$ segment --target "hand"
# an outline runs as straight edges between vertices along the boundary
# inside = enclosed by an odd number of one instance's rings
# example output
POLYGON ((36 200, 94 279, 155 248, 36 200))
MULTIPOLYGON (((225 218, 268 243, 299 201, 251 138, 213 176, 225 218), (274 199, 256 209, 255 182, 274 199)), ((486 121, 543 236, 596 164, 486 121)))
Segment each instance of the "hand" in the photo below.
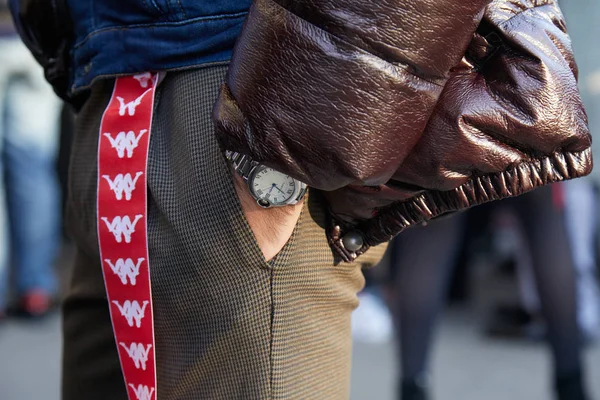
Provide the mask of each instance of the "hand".
POLYGON ((233 172, 234 180, 234 185, 244 213, 259 246, 266 260, 269 261, 275 257, 283 248, 290 238, 299 219, 303 206, 303 200, 296 204, 283 207, 275 207, 266 209, 259 206, 248 190, 248 186, 237 173, 233 172))

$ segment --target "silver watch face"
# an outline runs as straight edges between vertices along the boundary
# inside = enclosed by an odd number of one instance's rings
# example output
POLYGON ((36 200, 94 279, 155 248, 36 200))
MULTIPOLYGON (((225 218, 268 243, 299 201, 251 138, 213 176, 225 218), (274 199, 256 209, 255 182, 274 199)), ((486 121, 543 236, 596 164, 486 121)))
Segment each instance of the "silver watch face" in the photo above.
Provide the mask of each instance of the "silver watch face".
POLYGON ((272 168, 264 166, 259 166, 249 179, 249 187, 257 201, 262 206, 278 206, 290 204, 298 194, 297 181, 290 176, 277 171, 272 168))

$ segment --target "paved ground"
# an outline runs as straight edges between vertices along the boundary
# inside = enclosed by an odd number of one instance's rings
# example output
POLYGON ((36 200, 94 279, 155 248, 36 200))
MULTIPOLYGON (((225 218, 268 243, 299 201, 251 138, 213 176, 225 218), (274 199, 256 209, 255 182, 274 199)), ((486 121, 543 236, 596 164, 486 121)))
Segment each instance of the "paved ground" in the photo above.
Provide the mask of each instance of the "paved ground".
MULTIPOLYGON (((523 343, 492 341, 482 338, 477 331, 470 314, 456 310, 447 314, 438 337, 434 363, 434 392, 436 400, 550 400, 547 356, 543 346, 523 343)), ((58 315, 36 323, 12 322, 0 327, 0 400, 59 400, 60 326, 58 315)), ((389 344, 376 346, 356 345, 352 389, 352 400, 393 400, 393 379, 394 373, 393 346, 389 344)), ((596 399, 600 399, 600 346, 587 353, 589 381, 596 399)))
MULTIPOLYGON (((549 361, 545 345, 511 341, 488 340, 480 335, 472 316, 468 313, 455 310, 448 313, 440 329, 434 354, 433 371, 433 396, 435 400, 550 400, 549 361)), ((392 346, 374 346, 360 345, 355 347, 352 392, 352 400, 393 400, 394 355, 392 346)), ((593 399, 600 399, 600 346, 587 350, 586 359, 588 367, 588 381, 592 387, 593 399)))

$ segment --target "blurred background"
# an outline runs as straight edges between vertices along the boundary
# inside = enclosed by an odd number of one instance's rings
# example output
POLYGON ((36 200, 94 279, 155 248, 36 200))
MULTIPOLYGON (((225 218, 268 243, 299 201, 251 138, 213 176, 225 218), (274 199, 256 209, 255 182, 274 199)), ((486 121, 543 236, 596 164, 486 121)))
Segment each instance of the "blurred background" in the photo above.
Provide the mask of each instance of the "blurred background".
MULTIPOLYGON (((598 276, 600 189, 600 169, 589 177, 540 189, 522 197, 487 205, 404 232, 392 244, 382 264, 366 272, 367 286, 360 295, 361 304, 353 315, 354 358, 351 394, 353 400, 441 400, 550 399, 569 400, 600 399, 600 296, 598 276)), ((61 346, 59 304, 61 289, 67 282, 73 254, 72 244, 63 232, 61 223, 74 118, 69 108, 60 103, 43 79, 42 72, 16 35, 10 23, 5 0, 0 0, 0 213, 0 400, 59 399, 61 346)), ((600 131, 600 0, 561 0, 580 70, 580 85, 594 135, 600 131)), ((600 150, 595 143, 594 154, 600 158, 600 150)))

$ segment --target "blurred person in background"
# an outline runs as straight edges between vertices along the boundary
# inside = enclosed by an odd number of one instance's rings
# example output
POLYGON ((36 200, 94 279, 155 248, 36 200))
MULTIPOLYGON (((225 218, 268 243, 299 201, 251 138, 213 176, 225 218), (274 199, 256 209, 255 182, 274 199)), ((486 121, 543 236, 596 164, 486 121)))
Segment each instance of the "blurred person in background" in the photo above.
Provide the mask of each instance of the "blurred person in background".
POLYGON ((8 306, 9 294, 14 293, 18 297, 17 310, 33 316, 41 316, 49 310, 57 285, 53 270, 59 242, 60 207, 55 165, 58 143, 58 121, 61 103, 44 78, 43 70, 17 35, 12 24, 6 0, 0 0, 0 317, 5 316, 8 306), (13 277, 15 282, 14 289, 11 284, 13 277))
MULTIPOLYGON (((399 400, 428 400, 427 384, 429 353, 437 318, 445 300, 445 295, 461 234, 462 216, 458 215, 406 232, 393 242, 391 262, 392 268, 396 268, 391 308, 397 330, 401 371, 399 382, 399 400)), ((531 252, 532 265, 542 313, 547 323, 547 336, 552 352, 554 364, 554 388, 557 400, 588 400, 583 379, 583 366, 581 358, 581 338, 576 316, 575 269, 573 264, 558 184, 532 192, 516 199, 510 199, 500 203, 501 207, 509 205, 516 210, 523 224, 526 239, 531 252)), ((478 229, 485 228, 489 208, 497 205, 479 207, 471 212, 476 214, 478 229)))
MULTIPOLYGON (((565 218, 565 222, 573 263, 575 270, 577 318, 585 342, 591 342, 597 338, 600 333, 600 300, 597 277, 596 236, 596 193, 589 179, 585 179, 573 184, 565 183, 555 186, 558 196, 557 201, 561 203, 565 218)), ((490 327, 491 331, 503 335, 525 335, 536 339, 545 335, 545 324, 540 319, 542 310, 529 247, 523 233, 523 228, 518 219, 510 218, 515 215, 505 215, 506 219, 501 217, 494 236, 496 244, 495 248, 503 252, 508 262, 513 262, 516 269, 521 297, 521 306, 499 308, 490 327)))
POLYGON ((578 317, 579 324, 586 339, 595 341, 600 335, 600 292, 598 284, 598 261, 597 256, 598 248, 597 244, 598 234, 598 198, 597 189, 594 185, 594 178, 587 178, 578 182, 564 182, 566 225, 570 241, 576 273, 578 317))
POLYGON ((390 253, 390 290, 388 298, 395 328, 397 352, 399 361, 398 400, 425 400, 429 398, 427 393, 429 352, 438 318, 445 303, 446 293, 463 233, 463 227, 466 214, 458 214, 438 220, 403 233, 392 242, 390 253))
MULTIPOLYGON (((600 323, 598 279, 596 253, 598 249, 598 209, 600 205, 598 198, 598 189, 600 185, 600 170, 595 169, 590 176, 577 182, 566 182, 567 216, 567 226, 570 232, 578 276, 580 312, 580 321, 590 337, 597 337, 600 323)), ((572 36, 573 46, 579 69, 579 84, 581 95, 587 111, 590 129, 593 137, 600 132, 600 46, 596 43, 600 37, 600 2, 596 0, 559 0, 572 36)), ((594 140, 592 147, 594 154, 600 154, 600 140, 594 140)))

